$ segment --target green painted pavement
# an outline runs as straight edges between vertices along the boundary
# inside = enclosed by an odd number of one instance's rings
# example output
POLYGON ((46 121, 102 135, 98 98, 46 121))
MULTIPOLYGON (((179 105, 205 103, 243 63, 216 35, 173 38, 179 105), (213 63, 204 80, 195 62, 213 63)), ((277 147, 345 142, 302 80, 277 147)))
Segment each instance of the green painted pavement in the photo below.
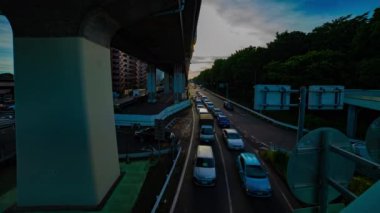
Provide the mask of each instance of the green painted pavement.
MULTIPOLYGON (((114 190, 111 196, 107 202, 102 210, 93 212, 107 213, 126 212, 132 212, 132 209, 138 197, 150 167, 150 160, 145 160, 143 161, 135 161, 128 164, 124 163, 120 163, 120 170, 123 175, 120 181, 114 190)), ((16 203, 16 189, 14 188, 6 193, 0 197, 0 212, 16 203)), ((58 211, 64 213, 80 213, 83 211, 58 211)), ((52 211, 44 211, 40 213, 47 213, 52 211)))

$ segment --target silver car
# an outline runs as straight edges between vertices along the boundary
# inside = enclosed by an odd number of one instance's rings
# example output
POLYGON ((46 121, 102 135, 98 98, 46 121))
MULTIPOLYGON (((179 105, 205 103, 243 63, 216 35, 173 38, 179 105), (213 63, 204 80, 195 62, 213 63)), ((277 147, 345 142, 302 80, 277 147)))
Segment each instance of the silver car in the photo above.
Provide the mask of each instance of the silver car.
POLYGON ((244 143, 242 138, 236 129, 228 128, 229 129, 224 129, 222 130, 223 136, 223 138, 226 143, 227 147, 230 149, 239 150, 243 150, 244 148, 244 143))

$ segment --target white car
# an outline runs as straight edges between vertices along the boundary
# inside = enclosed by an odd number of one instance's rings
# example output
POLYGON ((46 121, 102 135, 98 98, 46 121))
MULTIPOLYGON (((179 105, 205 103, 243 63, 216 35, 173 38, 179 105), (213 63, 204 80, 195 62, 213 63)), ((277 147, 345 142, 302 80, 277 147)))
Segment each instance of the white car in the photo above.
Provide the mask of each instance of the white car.
POLYGON ((226 143, 227 147, 230 149, 239 150, 243 150, 244 148, 244 143, 242 138, 236 129, 228 128, 229 129, 224 129, 222 130, 223 138, 226 143))
POLYGON ((216 183, 216 169, 215 160, 211 146, 199 145, 198 145, 196 154, 194 160, 193 179, 195 184, 199 185, 210 186, 214 186, 216 183))
POLYGON ((204 105, 202 104, 197 104, 196 107, 198 113, 200 113, 201 108, 202 109, 206 109, 204 105))

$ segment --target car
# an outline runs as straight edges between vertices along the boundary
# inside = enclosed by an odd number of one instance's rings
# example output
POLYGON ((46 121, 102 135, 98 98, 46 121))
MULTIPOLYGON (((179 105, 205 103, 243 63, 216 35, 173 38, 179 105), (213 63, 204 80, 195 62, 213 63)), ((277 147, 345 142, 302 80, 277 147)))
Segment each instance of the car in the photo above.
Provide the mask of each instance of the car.
POLYGON ((196 103, 196 108, 199 114, 201 108, 206 109, 204 105, 200 103, 198 103, 197 105, 196 103))
POLYGON ((217 117, 217 115, 222 114, 224 113, 220 110, 220 108, 215 107, 211 109, 211 111, 214 117, 217 117))
POLYGON ((195 100, 195 103, 198 104, 202 104, 203 105, 201 98, 197 97, 195 100))
POLYGON ((208 109, 211 110, 214 108, 214 104, 210 101, 205 101, 205 104, 208 109))
POLYGON ((226 144, 229 149, 238 150, 243 150, 244 148, 244 143, 242 138, 236 129, 230 128, 226 128, 228 129, 223 129, 222 132, 223 138, 226 143, 226 144))
POLYGON ((256 197, 272 197, 272 190, 268 173, 261 163, 255 153, 244 152, 239 154, 236 160, 237 167, 242 184, 243 188, 248 195, 256 197))
MULTIPOLYGON (((153 127, 149 127, 145 128, 139 129, 134 132, 134 135, 135 139, 141 142, 152 142, 156 141, 155 138, 155 128, 153 127)), ((165 128, 165 142, 173 142, 177 141, 177 139, 174 133, 167 128, 165 128)))
POLYGON ((224 114, 220 114, 216 116, 217 123, 219 127, 224 128, 229 128, 230 126, 230 121, 227 116, 223 115, 224 114))
POLYGON ((208 114, 209 113, 207 109, 205 108, 199 108, 198 113, 201 114, 208 114))
POLYGON ((223 105, 226 110, 233 111, 234 109, 234 108, 231 102, 227 101, 224 101, 223 105))
POLYGON ((208 186, 214 186, 216 183, 216 175, 215 160, 211 146, 203 145, 198 145, 194 160, 193 176, 193 180, 195 184, 199 185, 208 186))

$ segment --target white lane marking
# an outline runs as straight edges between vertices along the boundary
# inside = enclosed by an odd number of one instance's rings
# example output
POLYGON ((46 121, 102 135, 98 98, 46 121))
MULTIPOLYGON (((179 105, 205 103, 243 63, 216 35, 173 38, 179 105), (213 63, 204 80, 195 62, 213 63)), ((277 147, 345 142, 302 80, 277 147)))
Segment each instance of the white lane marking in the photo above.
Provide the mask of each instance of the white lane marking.
POLYGON ((175 209, 178 199, 180 192, 182 188, 183 181, 187 167, 189 159, 194 137, 195 131, 194 133, 195 127, 195 117, 194 108, 192 108, 193 120, 192 133, 188 150, 185 162, 181 175, 179 183, 177 187, 176 193, 173 200, 170 210, 170 213, 173 213, 175 209))
POLYGON ((220 153, 222 161, 224 172, 224 174, 226 182, 226 186, 228 198, 229 206, 229 212, 232 213, 233 213, 232 204, 230 189, 229 183, 227 175, 227 169, 226 171, 225 161, 223 155, 222 149, 218 139, 217 135, 215 135, 218 146, 220 153))
MULTIPOLYGON (((285 200, 291 212, 294 212, 294 210, 289 201, 284 194, 280 188, 279 190, 281 194, 285 200)), ((274 182, 276 182, 275 180, 274 182)))

